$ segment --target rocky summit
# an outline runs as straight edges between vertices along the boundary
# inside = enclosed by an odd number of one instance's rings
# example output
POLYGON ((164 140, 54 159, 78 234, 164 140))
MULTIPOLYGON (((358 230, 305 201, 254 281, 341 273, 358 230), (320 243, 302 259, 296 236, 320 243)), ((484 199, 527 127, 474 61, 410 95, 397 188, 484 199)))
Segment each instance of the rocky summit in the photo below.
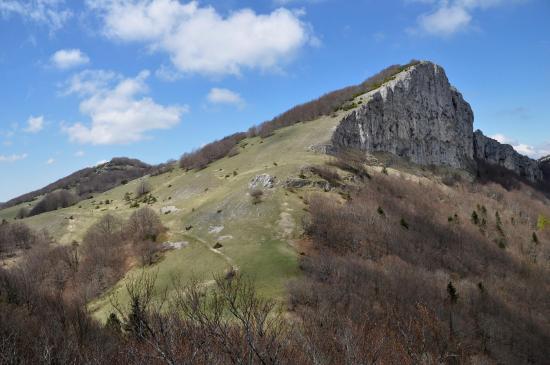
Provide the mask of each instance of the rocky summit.
POLYGON ((533 182, 542 181, 543 174, 538 162, 516 152, 512 147, 486 137, 479 131, 474 134, 473 127, 474 115, 470 106, 464 99, 460 92, 450 84, 443 68, 431 62, 422 61, 411 66, 388 81, 379 88, 361 96, 358 101, 362 105, 344 117, 333 133, 331 150, 335 152, 351 148, 367 152, 387 152, 406 158, 415 163, 422 165, 442 165, 457 168, 467 168, 475 165, 476 160, 504 167, 517 173, 533 182))

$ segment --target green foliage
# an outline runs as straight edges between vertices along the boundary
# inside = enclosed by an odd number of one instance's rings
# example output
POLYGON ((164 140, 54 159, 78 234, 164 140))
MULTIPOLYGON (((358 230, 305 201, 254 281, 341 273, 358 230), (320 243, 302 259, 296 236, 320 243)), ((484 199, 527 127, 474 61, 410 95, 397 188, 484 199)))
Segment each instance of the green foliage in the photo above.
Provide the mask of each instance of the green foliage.
POLYGON ((105 325, 105 328, 114 333, 121 333, 122 327, 121 321, 119 319, 115 313, 111 313, 109 316, 105 325))
POLYGON ((539 215, 537 222, 537 229, 540 231, 544 230, 550 223, 550 218, 544 216, 543 214, 539 215))
POLYGON ((502 249, 506 249, 507 246, 506 241, 504 238, 498 238, 500 239, 496 239, 495 242, 497 243, 498 247, 502 249))
POLYGON ((447 293, 448 293, 451 304, 455 304, 458 300, 459 296, 456 290, 451 281, 450 281, 447 286, 447 293))
POLYGON ((475 210, 472 212, 471 219, 471 220, 474 225, 478 225, 480 220, 479 221, 479 217, 476 211, 475 210))

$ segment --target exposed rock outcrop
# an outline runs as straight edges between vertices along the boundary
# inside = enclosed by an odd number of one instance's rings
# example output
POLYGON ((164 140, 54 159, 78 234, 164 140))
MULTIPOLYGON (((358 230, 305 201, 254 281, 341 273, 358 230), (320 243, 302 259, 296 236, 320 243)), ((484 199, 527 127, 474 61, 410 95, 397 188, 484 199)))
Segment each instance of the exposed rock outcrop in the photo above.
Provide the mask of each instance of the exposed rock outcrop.
POLYGON ((256 175, 250 182, 249 185, 249 189, 263 188, 267 188, 269 189, 274 187, 275 183, 275 177, 272 176, 267 174, 256 175))
POLYGON ((429 62, 421 62, 400 73, 380 88, 364 95, 365 104, 344 118, 333 135, 332 142, 335 149, 356 148, 366 152, 386 151, 407 158, 418 164, 427 165, 446 165, 457 168, 465 168, 473 157, 473 113, 470 106, 456 89, 450 85, 444 71, 441 67, 429 62))
POLYGON ((546 182, 550 183, 550 155, 540 159, 538 162, 543 174, 545 181, 548 181, 546 182))
POLYGON ((331 140, 332 145, 331 152, 336 152, 350 148, 370 153, 375 152, 389 152, 421 165, 443 165, 455 168, 468 168, 475 165, 475 159, 504 167, 534 182, 542 181, 543 173, 539 162, 519 154, 511 146, 502 144, 485 136, 479 131, 473 133, 474 116, 470 106, 456 89, 450 85, 444 70, 440 66, 424 61, 413 65, 395 76, 379 88, 361 96, 362 105, 347 115, 336 128, 331 140))
POLYGON ((533 182, 540 181, 543 179, 543 172, 538 162, 516 152, 512 146, 507 144, 502 144, 495 140, 486 136, 478 129, 474 134, 474 149, 475 157, 490 164, 502 166, 533 182))

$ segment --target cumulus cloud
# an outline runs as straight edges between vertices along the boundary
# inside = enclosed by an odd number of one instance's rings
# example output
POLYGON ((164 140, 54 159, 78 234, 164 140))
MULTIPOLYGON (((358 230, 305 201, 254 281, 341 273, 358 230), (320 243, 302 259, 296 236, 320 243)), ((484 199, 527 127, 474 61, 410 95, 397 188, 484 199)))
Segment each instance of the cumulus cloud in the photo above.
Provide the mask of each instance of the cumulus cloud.
POLYGON ((88 6, 99 13, 104 25, 104 34, 111 39, 132 42, 141 42, 148 45, 152 51, 162 51, 168 53, 174 66, 181 72, 214 75, 240 74, 243 69, 277 69, 300 49, 307 44, 315 41, 309 26, 301 21, 299 14, 283 8, 278 9, 268 14, 256 14, 253 10, 245 9, 235 11, 226 16, 221 15, 211 6, 199 6, 197 1, 182 3, 176 0, 88 0, 88 6))
POLYGON ((535 146, 523 143, 499 133, 489 137, 496 140, 501 143, 510 145, 519 153, 530 157, 536 159, 550 155, 550 141, 537 146, 535 146))
POLYGON ((90 61, 87 55, 78 49, 63 49, 54 53, 51 57, 51 63, 59 69, 67 69, 88 64, 90 61))
POLYGON ((20 154, 4 155, 0 155, 0 162, 6 162, 10 163, 25 159, 28 157, 28 154, 24 153, 25 154, 20 154))
POLYGON ((47 165, 51 165, 55 163, 55 159, 53 158, 49 158, 46 162, 47 165))
POLYGON ((72 141, 85 144, 103 145, 112 144, 125 144, 139 141, 147 138, 147 131, 172 128, 180 122, 183 113, 188 109, 184 106, 164 106, 156 103, 152 98, 143 95, 148 92, 146 81, 149 76, 149 71, 143 71, 133 78, 124 78, 114 73, 106 71, 92 71, 88 70, 71 77, 66 86, 65 94, 76 94, 81 98, 80 109, 81 113, 91 118, 89 123, 78 122, 71 125, 64 125, 62 128, 72 141))
POLYGON ((27 122, 27 126, 24 130, 25 132, 30 133, 37 133, 43 129, 44 127, 44 118, 43 116, 39 116, 35 117, 32 116, 28 118, 27 122))
POLYGON ((23 18, 24 20, 47 26, 51 32, 61 29, 64 25, 73 15, 72 11, 65 7, 65 0, 27 0, 23 1, 19 0, 0 0, 0 15, 6 17, 12 15, 17 15, 23 18))
POLYGON ((207 97, 208 102, 215 104, 229 104, 234 105, 239 107, 243 107, 245 103, 243 98, 237 93, 228 89, 220 88, 212 88, 208 94, 207 97))
POLYGON ((429 12, 422 14, 418 17, 418 28, 411 30, 416 33, 420 32, 427 34, 446 37, 468 29, 471 25, 475 11, 486 9, 503 5, 522 2, 524 0, 406 0, 406 2, 411 2, 428 4, 433 7, 429 12))

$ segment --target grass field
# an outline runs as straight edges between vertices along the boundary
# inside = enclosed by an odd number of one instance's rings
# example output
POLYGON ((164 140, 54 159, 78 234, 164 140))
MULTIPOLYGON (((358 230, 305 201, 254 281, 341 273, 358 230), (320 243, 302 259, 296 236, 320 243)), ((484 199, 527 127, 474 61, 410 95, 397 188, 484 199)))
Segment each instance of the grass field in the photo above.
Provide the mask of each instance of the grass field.
MULTIPOLYGON (((284 297, 286 280, 298 274, 298 254, 293 246, 293 241, 301 236, 301 219, 305 215, 303 197, 284 188, 283 183, 287 178, 299 175, 301 168, 308 165, 323 163, 328 157, 313 151, 312 146, 328 142, 332 131, 342 117, 343 111, 331 117, 324 117, 312 122, 302 123, 279 130, 272 136, 263 140, 257 137, 244 140, 240 144, 240 153, 233 157, 219 160, 200 171, 184 171, 178 168, 169 173, 153 177, 147 176, 93 197, 74 206, 24 219, 25 223, 36 229, 47 229, 57 242, 64 244, 81 241, 87 229, 102 216, 109 213, 126 218, 134 211, 124 199, 125 194, 134 192, 140 179, 149 182, 157 202, 150 206, 158 212, 164 207, 176 207, 170 214, 161 214, 162 223, 169 229, 167 239, 171 242, 184 242, 188 245, 180 249, 169 251, 159 263, 145 269, 157 273, 157 288, 159 292, 169 288, 174 277, 178 277, 184 281, 192 277, 206 281, 211 280, 214 275, 226 272, 232 267, 254 278, 260 293, 275 299, 284 297), (276 178, 275 188, 264 190, 261 204, 253 204, 248 192, 251 179, 260 174, 268 174, 276 178), (217 242, 223 246, 217 250, 213 249, 217 242)), ((122 303, 126 300, 124 286, 128 279, 139 273, 144 269, 135 267, 118 284, 102 297, 90 303, 90 308, 98 318, 104 319, 111 311, 109 297, 114 293, 122 303)), ((0 219, 13 220, 22 205, 0 211, 0 219)))

